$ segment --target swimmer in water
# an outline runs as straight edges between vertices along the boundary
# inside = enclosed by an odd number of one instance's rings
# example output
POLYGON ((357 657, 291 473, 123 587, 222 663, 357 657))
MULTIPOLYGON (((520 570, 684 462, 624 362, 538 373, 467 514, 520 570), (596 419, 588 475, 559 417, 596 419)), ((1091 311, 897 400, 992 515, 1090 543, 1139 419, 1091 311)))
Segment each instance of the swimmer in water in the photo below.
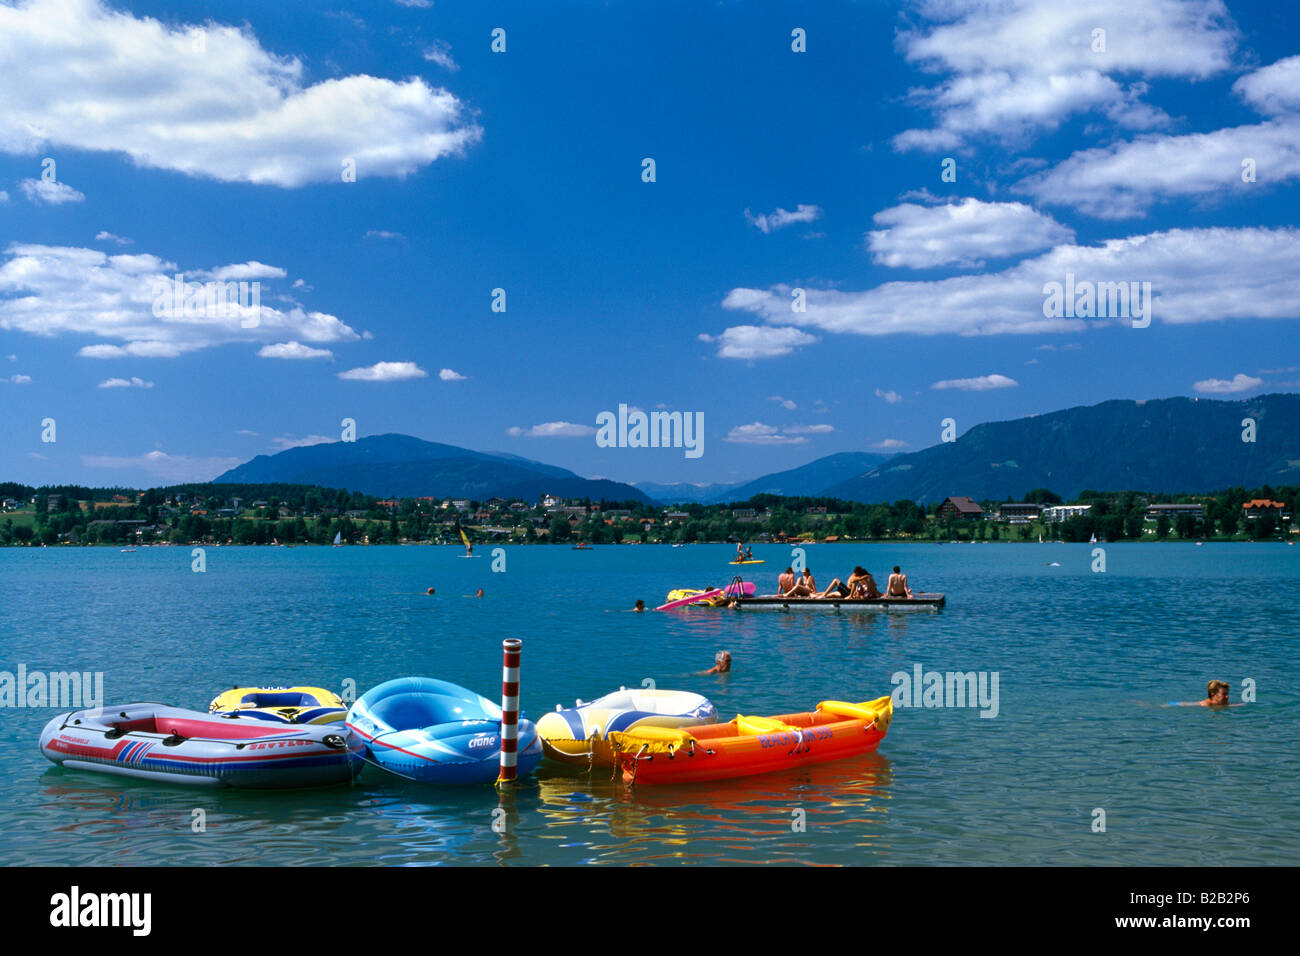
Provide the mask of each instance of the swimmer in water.
POLYGON ((1226 707, 1243 705, 1241 703, 1233 704, 1229 700, 1230 683, 1218 680, 1210 680, 1207 684, 1207 699, 1199 701, 1178 702, 1177 706, 1226 707))
POLYGON ((727 650, 720 650, 715 655, 715 665, 703 673, 708 674, 725 673, 730 671, 731 667, 731 656, 727 650))
POLYGON ((428 587, 426 593, 428 595, 434 595, 436 590, 432 587, 428 587))
POLYGON ((644 600, 639 599, 636 600, 634 608, 632 610, 635 612, 644 612, 646 608, 644 600))
POLYGON ((485 596, 484 591, 481 587, 476 592, 474 596, 477 598, 482 598, 485 596))

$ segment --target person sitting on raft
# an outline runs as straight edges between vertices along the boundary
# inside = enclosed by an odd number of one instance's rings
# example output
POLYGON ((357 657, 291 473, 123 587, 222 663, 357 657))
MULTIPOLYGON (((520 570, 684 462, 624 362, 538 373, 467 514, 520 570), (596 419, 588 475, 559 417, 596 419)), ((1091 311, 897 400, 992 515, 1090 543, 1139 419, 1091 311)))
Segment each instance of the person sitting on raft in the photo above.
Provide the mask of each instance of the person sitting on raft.
POLYGON ((838 578, 833 581, 823 593, 815 595, 822 600, 834 594, 846 598, 866 598, 873 599, 881 596, 873 576, 860 566, 856 566, 846 582, 841 582, 838 578))
POLYGON ((735 560, 736 562, 740 562, 744 560, 744 548, 743 543, 737 542, 737 550, 735 560))
POLYGON ((715 655, 715 663, 713 667, 703 673, 707 674, 724 673, 731 671, 731 656, 727 650, 719 650, 715 655))
POLYGON ((787 567, 783 573, 778 577, 778 596, 786 597, 796 584, 795 574, 792 567, 787 567))
MULTIPOLYGON (((784 587, 780 596, 789 597, 814 598, 818 596, 815 580, 810 569, 805 568, 800 578, 789 586, 784 587)), ((793 570, 788 568, 786 573, 793 579, 793 570)), ((786 580, 786 575, 782 575, 781 581, 786 580)))
POLYGON ((888 582, 885 596, 892 598, 903 598, 910 599, 914 596, 908 584, 906 575, 901 572, 900 566, 895 565, 888 582))

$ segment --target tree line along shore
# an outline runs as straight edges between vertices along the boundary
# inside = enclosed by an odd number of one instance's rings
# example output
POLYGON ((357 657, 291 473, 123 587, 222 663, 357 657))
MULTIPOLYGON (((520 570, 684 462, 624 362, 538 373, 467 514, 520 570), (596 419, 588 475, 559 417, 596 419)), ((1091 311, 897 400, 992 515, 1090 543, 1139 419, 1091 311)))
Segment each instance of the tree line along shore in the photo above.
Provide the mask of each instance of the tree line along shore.
POLYGON ((36 487, 0 482, 0 546, 192 544, 330 544, 337 538, 346 544, 460 544, 462 530, 477 544, 575 544, 748 542, 779 543, 891 540, 948 541, 1023 541, 1262 540, 1295 539, 1294 508, 1300 495, 1298 486, 1229 489, 1205 495, 1163 495, 1135 492, 1084 492, 1068 505, 1048 489, 1034 489, 1017 502, 975 501, 956 497, 926 505, 910 501, 869 504, 819 497, 760 494, 740 503, 664 505, 637 501, 597 501, 546 496, 535 502, 497 498, 385 498, 317 486, 193 484, 143 490, 73 486, 36 487))

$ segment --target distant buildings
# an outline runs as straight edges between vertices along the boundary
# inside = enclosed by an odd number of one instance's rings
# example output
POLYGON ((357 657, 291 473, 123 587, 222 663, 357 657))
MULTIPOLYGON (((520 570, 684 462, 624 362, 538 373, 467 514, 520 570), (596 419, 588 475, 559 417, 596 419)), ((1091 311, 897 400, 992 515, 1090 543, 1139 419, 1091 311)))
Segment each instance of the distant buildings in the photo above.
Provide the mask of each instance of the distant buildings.
POLYGON ((971 498, 964 496, 950 496, 943 501, 938 510, 938 516, 942 519, 954 517, 970 520, 977 520, 984 516, 983 508, 971 498))
POLYGON ((1199 503, 1184 503, 1182 504, 1160 504, 1148 505, 1145 512, 1145 520, 1157 520, 1162 516, 1170 519, 1183 516, 1199 519, 1204 518, 1204 506, 1199 503))
POLYGON ((1017 502, 1008 502, 1000 505, 994 520, 1011 524, 1030 524, 1039 518, 1044 506, 1035 503, 1017 502))
POLYGON ((1255 520, 1267 513, 1282 521, 1290 521, 1292 515, 1287 511, 1285 502, 1275 501, 1267 499, 1252 499, 1242 505, 1244 515, 1247 520, 1255 520))
POLYGON ((1091 505, 1057 505, 1044 507, 1040 513, 1040 519, 1046 523, 1060 523, 1072 517, 1083 516, 1087 515, 1091 509, 1091 505))

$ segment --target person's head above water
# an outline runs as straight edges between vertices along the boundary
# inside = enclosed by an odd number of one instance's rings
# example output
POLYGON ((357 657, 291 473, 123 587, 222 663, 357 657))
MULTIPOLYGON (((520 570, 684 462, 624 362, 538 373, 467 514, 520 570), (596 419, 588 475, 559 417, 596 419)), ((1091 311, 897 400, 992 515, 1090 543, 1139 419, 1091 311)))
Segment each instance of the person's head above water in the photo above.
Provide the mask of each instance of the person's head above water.
POLYGON ((719 650, 715 655, 715 666, 720 670, 725 671, 730 669, 731 657, 730 653, 725 650, 719 650))
POLYGON ((637 599, 635 603, 634 610, 637 611, 643 611, 645 608, 645 602, 641 599, 637 599))
POLYGON ((1227 704, 1230 687, 1229 683, 1219 680, 1210 680, 1207 684, 1207 699, 1213 704, 1227 704))

